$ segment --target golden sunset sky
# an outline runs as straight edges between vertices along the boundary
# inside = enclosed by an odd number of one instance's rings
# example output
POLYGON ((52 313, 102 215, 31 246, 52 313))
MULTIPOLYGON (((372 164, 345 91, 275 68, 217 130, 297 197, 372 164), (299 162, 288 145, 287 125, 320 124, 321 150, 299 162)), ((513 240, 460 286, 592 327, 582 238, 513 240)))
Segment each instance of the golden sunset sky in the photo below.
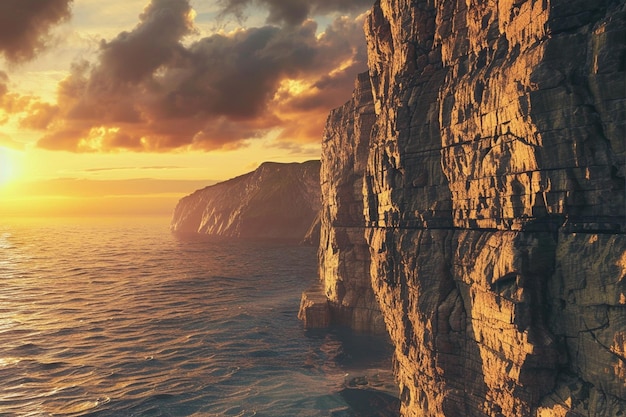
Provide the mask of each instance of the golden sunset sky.
POLYGON ((196 189, 252 170, 264 161, 293 162, 319 158, 322 130, 329 110, 348 100, 356 74, 366 69, 366 55, 362 24, 371 0, 1 0, 0 5, 0 216, 46 215, 55 216, 141 214, 168 215, 179 198, 196 189))

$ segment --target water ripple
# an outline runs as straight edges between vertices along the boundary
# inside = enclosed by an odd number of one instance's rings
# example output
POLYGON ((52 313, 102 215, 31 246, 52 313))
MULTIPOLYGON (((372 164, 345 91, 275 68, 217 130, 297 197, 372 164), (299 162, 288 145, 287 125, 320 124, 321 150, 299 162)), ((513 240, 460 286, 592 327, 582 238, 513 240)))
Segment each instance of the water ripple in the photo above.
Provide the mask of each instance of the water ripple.
MULTIPOLYGON (((346 371, 336 363, 342 344, 335 336, 307 337, 296 317, 299 294, 316 279, 315 249, 288 245, 201 239, 183 240, 169 234, 166 222, 96 223, 57 223, 0 224, 0 404, 0 415, 53 416, 327 416, 331 408, 346 407, 337 394, 346 371)), ((388 367, 387 356, 379 363, 388 367)))

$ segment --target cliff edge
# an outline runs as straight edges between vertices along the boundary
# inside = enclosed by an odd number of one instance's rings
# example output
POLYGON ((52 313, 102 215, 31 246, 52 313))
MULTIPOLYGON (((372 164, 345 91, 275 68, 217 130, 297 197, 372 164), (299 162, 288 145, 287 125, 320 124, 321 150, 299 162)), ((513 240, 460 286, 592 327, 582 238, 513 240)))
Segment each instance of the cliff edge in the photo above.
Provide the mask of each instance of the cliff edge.
POLYGON ((253 172, 207 187, 181 199, 175 209, 171 224, 171 231, 179 233, 191 233, 240 238, 302 240, 315 233, 316 226, 319 222, 320 196, 319 176, 320 168, 320 161, 309 161, 302 163, 279 163, 267 162, 262 164, 253 172))
POLYGON ((622 0, 441 0, 379 0, 366 18, 369 72, 359 77, 352 101, 331 113, 324 133, 322 167, 322 237, 320 245, 320 287, 316 296, 304 297, 300 316, 313 325, 333 320, 332 311, 351 312, 338 317, 358 328, 377 330, 379 313, 395 347, 395 371, 399 382, 403 416, 626 416, 626 1, 622 0), (308 311, 327 314, 328 320, 319 320, 308 311))

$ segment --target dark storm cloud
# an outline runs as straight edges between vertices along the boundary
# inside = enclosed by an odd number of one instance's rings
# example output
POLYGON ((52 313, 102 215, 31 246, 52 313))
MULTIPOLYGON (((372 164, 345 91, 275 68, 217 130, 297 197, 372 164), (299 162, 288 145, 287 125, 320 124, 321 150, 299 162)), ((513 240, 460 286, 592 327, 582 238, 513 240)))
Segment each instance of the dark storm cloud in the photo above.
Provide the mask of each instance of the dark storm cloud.
POLYGON ((316 14, 324 14, 334 12, 362 12, 373 5, 373 0, 345 0, 341 1, 333 0, 218 0, 223 9, 223 14, 232 14, 243 20, 245 16, 245 11, 247 7, 252 5, 261 6, 267 8, 269 12, 267 19, 268 23, 276 23, 299 24, 309 17, 316 14))
POLYGON ((163 151, 184 147, 204 149, 235 148, 245 146, 245 140, 262 136, 270 130, 278 128, 297 136, 300 142, 319 141, 326 113, 349 98, 354 76, 365 68, 365 58, 362 20, 338 18, 320 35, 316 23, 308 19, 300 24, 243 29, 227 34, 215 34, 186 45, 180 43, 194 30, 188 0, 153 0, 140 17, 140 22, 132 31, 120 33, 115 39, 101 44, 99 59, 96 63, 82 62, 74 65, 69 76, 59 84, 56 108, 41 109, 40 124, 46 124, 47 133, 39 142, 40 147, 76 151, 105 151, 117 149, 144 151, 163 151), (296 80, 307 88, 289 89, 284 86, 285 80, 296 80), (51 121, 44 116, 54 113, 51 121))
POLYGON ((8 86, 9 78, 7 74, 3 71, 0 71, 0 97, 4 96, 8 91, 8 86))
POLYGON ((10 62, 19 62, 32 59, 36 54, 47 46, 48 35, 52 27, 70 17, 72 0, 1 0, 0 5, 0 50, 10 62))
POLYGON ((179 43, 182 38, 193 31, 193 24, 191 15, 192 9, 187 1, 175 0, 153 0, 140 16, 140 23, 130 32, 122 32, 113 40, 109 42, 102 41, 99 72, 98 76, 104 77, 117 83, 136 83, 151 75, 159 67, 172 61, 175 57, 183 52, 183 48, 179 43))
MULTIPOLYGON (((215 35, 201 40, 189 47, 187 60, 181 65, 187 76, 165 98, 165 115, 180 115, 195 111, 201 111, 214 115, 220 115, 244 119, 257 116, 264 112, 266 104, 271 97, 281 79, 287 76, 296 76, 315 67, 318 51, 315 36, 316 25, 310 22, 294 28, 282 29, 275 27, 254 28, 236 33, 231 36, 215 35)), ((171 80, 163 80, 167 83, 171 80)))

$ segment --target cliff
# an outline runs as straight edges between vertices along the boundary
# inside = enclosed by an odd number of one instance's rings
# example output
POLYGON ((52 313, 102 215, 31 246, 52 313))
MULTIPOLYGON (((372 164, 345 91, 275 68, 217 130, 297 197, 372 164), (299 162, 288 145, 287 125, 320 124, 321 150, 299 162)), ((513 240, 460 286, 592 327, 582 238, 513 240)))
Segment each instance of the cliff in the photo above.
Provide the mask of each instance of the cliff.
POLYGON ((171 230, 178 233, 195 233, 228 237, 295 240, 300 241, 315 233, 316 227, 319 223, 320 195, 319 179, 320 161, 309 161, 304 163, 294 163, 286 164, 265 162, 253 172, 207 187, 181 199, 175 209, 171 224, 171 230))
POLYGON ((308 291, 302 300, 300 317, 307 327, 323 327, 330 324, 347 326, 359 331, 385 332, 384 322, 369 277, 370 260, 369 247, 365 237, 365 224, 363 214, 363 179, 367 164, 367 149, 369 145, 369 134, 376 119, 373 106, 370 82, 368 74, 361 74, 356 81, 354 97, 342 107, 332 111, 328 118, 322 142, 321 185, 322 201, 319 258, 319 273, 321 284, 308 291))
MULTIPOLYGON (((373 7, 365 23, 369 60, 369 77, 360 76, 352 100, 330 114, 325 134, 321 176, 323 190, 320 271, 324 302, 315 294, 303 296, 301 316, 312 325, 333 321, 333 311, 379 311, 395 348, 395 371, 400 385, 403 416, 626 416, 626 1, 597 0, 441 0, 379 0, 373 7), (319 320, 307 310, 327 313, 327 319, 319 320)), ((351 319, 357 327, 366 321, 351 319)), ((377 322, 372 312, 373 331, 377 322)))

